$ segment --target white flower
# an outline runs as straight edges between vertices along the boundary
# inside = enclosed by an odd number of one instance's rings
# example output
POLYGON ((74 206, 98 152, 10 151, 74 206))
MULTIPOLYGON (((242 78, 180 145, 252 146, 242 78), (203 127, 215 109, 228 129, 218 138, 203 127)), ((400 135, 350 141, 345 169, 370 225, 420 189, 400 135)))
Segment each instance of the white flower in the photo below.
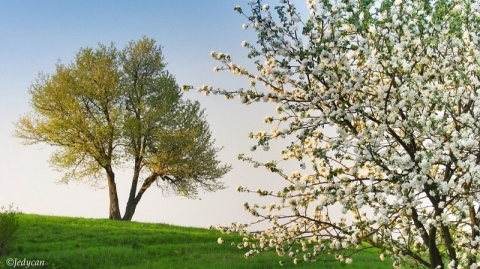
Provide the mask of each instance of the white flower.
MULTIPOLYGON (((408 234, 414 240, 412 251, 419 255, 423 252, 421 233, 411 222, 414 215, 428 228, 443 225, 455 232, 457 223, 469 222, 469 206, 480 198, 474 187, 466 192, 463 187, 480 185, 480 167, 476 165, 479 127, 476 122, 480 116, 480 99, 476 92, 480 84, 475 72, 480 66, 479 38, 473 29, 480 28, 479 20, 465 20, 457 30, 432 18, 433 13, 414 1, 392 0, 393 6, 383 12, 376 4, 362 13, 353 1, 334 1, 327 7, 319 0, 306 0, 312 15, 328 19, 328 23, 317 25, 321 20, 311 20, 314 30, 305 35, 293 38, 295 29, 303 27, 298 14, 289 14, 282 26, 272 26, 272 22, 279 17, 270 11, 270 5, 251 0, 253 14, 243 28, 253 27, 269 41, 250 44, 244 40, 241 45, 251 49, 258 70, 248 71, 232 62, 227 54, 212 52, 212 56, 224 64, 219 70, 229 69, 235 75, 242 76, 250 82, 250 89, 236 94, 243 103, 248 104, 258 101, 276 103, 276 117, 265 117, 264 123, 279 122, 266 131, 251 133, 249 137, 267 142, 277 138, 302 138, 293 140, 291 147, 282 150, 279 158, 309 160, 316 170, 311 172, 301 163, 302 172, 280 173, 287 182, 285 188, 277 193, 278 202, 251 206, 247 203, 246 210, 258 218, 267 211, 269 221, 274 226, 254 235, 260 244, 243 242, 239 248, 275 248, 280 255, 290 255, 294 264, 313 259, 317 254, 308 257, 306 244, 299 251, 288 249, 278 251, 279 247, 297 239, 299 228, 314 227, 317 220, 338 226, 347 224, 345 217, 354 208, 361 210, 371 208, 376 214, 358 213, 358 217, 352 221, 352 227, 366 227, 367 231, 356 231, 345 241, 330 239, 330 247, 339 261, 351 264, 353 259, 339 255, 365 235, 373 233, 372 240, 386 247, 378 254, 381 261, 385 261, 388 252, 394 256, 408 241, 394 240, 397 232, 402 236, 408 234), (444 213, 434 219, 430 212, 437 204, 428 202, 422 197, 445 195, 448 202, 437 203, 444 213), (355 31, 355 25, 348 23, 354 12, 361 21, 374 16, 367 30, 355 31), (328 209, 335 204, 343 204, 338 221, 328 215, 328 209), (292 209, 294 217, 277 222, 281 217, 272 214, 292 209), (332 132, 325 130, 325 134, 314 134, 325 127, 332 127, 332 132), (409 16, 409 21, 397 20, 404 13, 409 16), (386 76, 389 70, 396 70, 395 76, 386 76), (275 242, 268 246, 270 238, 275 238, 275 242), (470 105, 457 108, 457 103, 470 105), (424 44, 431 38, 437 42, 424 44), (426 40, 421 34, 432 35, 426 40), (368 183, 363 178, 376 179, 368 183), (466 193, 459 200, 458 193, 466 193), (337 164, 346 168, 336 169, 337 164)), ((480 239, 472 240, 466 229, 461 229, 454 247, 458 250, 459 258, 454 266, 468 269, 466 258, 477 255, 480 239)), ((458 19, 466 19, 462 4, 457 4, 458 15, 444 14, 447 22, 458 19)), ((279 0, 284 6, 286 13, 294 11, 293 1, 279 0)), ((468 0, 475 3, 470 15, 478 18, 480 9, 478 1, 468 0)), ((206 86, 204 93, 217 93, 206 86)), ((246 188, 237 188, 238 191, 249 192, 246 188)), ((262 163, 252 162, 256 168, 262 163)), ((315 233, 314 229, 305 233, 315 233)))
POLYGON ((224 242, 224 241, 221 237, 217 239, 217 243, 219 244, 223 244, 224 242))

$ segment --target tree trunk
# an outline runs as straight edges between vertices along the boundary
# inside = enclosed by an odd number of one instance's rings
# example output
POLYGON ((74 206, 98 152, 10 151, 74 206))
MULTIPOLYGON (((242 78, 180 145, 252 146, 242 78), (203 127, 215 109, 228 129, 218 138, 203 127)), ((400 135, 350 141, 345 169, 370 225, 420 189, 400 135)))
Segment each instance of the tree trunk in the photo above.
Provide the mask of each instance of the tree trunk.
POLYGON ((138 174, 137 177, 133 179, 129 200, 126 207, 125 213, 122 219, 130 222, 135 212, 136 208, 144 193, 158 177, 158 174, 154 173, 151 173, 153 174, 146 178, 141 188, 135 196, 135 193, 138 181, 138 174), (134 181, 135 182, 135 186, 133 186, 134 181))
POLYGON ((430 267, 432 269, 443 269, 444 265, 441 254, 437 246, 436 240, 437 228, 434 227, 430 229, 428 247, 429 247, 430 267))
POLYGON ((121 220, 121 215, 119 207, 118 197, 115 180, 115 175, 111 167, 107 167, 109 168, 105 168, 107 174, 107 178, 109 190, 109 219, 117 220, 121 220))
POLYGON ((132 221, 131 220, 133 216, 138 202, 134 201, 137 199, 135 199, 139 176, 140 176, 140 170, 141 160, 138 156, 135 160, 134 170, 133 175, 132 182, 128 199, 123 220, 130 221, 132 221))
POLYGON ((136 173, 135 173, 133 178, 129 196, 126 207, 124 217, 123 215, 123 220, 131 221, 132 218, 135 212, 136 207, 138 203, 135 198, 138 181, 138 176, 140 176, 136 173))
POLYGON ((131 221, 135 212, 137 204, 133 203, 129 204, 127 204, 125 211, 125 213, 122 219, 122 220, 127 221, 131 221))

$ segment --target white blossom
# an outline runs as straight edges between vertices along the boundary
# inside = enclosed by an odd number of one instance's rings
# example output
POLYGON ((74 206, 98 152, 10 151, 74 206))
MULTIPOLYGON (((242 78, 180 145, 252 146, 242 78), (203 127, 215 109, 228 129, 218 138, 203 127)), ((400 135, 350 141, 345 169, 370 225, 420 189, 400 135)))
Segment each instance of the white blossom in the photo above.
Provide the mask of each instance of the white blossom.
MULTIPOLYGON (((258 219, 258 223, 269 223, 257 233, 241 232, 249 237, 248 244, 241 243, 241 248, 262 251, 267 245, 281 255, 287 254, 294 262, 313 261, 323 248, 329 248, 340 262, 351 263, 349 250, 362 249, 364 242, 380 248, 380 260, 391 254, 396 267, 403 262, 422 263, 434 263, 439 260, 424 242, 428 238, 440 250, 453 249, 456 257, 440 256, 450 268, 477 268, 480 236, 474 239, 480 223, 480 159, 478 137, 480 130, 480 80, 477 75, 480 68, 480 41, 477 33, 480 28, 480 5, 476 0, 452 1, 450 9, 445 9, 439 1, 398 0, 360 7, 361 1, 330 1, 328 5, 320 1, 306 0, 307 14, 304 20, 291 1, 280 0, 281 8, 272 13, 268 4, 252 1, 252 14, 245 14, 252 31, 256 31, 258 42, 242 42, 256 66, 251 70, 237 66, 226 54, 212 52, 212 57, 221 62, 226 70, 250 80, 249 88, 235 93, 243 103, 266 102, 276 103, 275 117, 267 116, 264 120, 272 128, 251 133, 250 137, 265 149, 276 140, 284 138, 288 145, 280 153, 279 159, 288 167, 297 163, 299 168, 280 169, 276 160, 261 162, 251 158, 242 158, 256 167, 264 167, 272 173, 272 179, 285 180, 285 185, 278 190, 252 191, 242 187, 244 193, 258 193, 269 200, 265 203, 246 206, 247 211, 258 219), (438 232, 434 235, 430 234, 434 227, 438 232), (451 244, 448 236, 455 238, 451 244)), ((199 91, 216 94, 209 85, 199 91)))

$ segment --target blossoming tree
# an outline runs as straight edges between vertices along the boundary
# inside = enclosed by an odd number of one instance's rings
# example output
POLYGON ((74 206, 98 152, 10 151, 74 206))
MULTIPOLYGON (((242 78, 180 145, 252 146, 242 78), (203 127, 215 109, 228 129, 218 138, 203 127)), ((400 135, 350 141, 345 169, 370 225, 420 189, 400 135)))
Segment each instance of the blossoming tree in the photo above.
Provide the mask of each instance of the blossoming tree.
POLYGON ((257 230, 237 223, 223 230, 244 233, 248 255, 275 248, 279 255, 290 255, 295 263, 317 259, 322 250, 334 253, 337 259, 346 263, 355 262, 354 253, 366 248, 378 248, 382 254, 393 256, 395 262, 434 268, 479 268, 480 257, 477 252, 480 242, 480 42, 477 34, 480 27, 480 6, 477 0, 387 0, 383 1, 361 0, 307 0, 307 11, 302 13, 289 0, 281 0, 279 6, 272 7, 259 1, 250 1, 248 12, 238 6, 234 9, 245 16, 248 21, 243 27, 256 31, 258 39, 256 43, 243 42, 256 66, 255 72, 236 64, 228 54, 212 52, 212 56, 222 63, 220 69, 251 79, 249 88, 230 91, 203 86, 198 89, 206 93, 222 94, 229 98, 239 97, 243 103, 268 102, 278 103, 276 114, 267 117, 266 122, 274 126, 271 131, 252 134, 260 146, 268 147, 269 143, 278 138, 294 138, 293 142, 281 152, 282 159, 298 161, 301 170, 290 173, 281 168, 278 161, 263 163, 242 155, 241 159, 267 169, 286 181, 282 190, 251 190, 241 186, 238 191, 255 193, 275 199, 273 204, 245 204, 246 209, 262 223, 269 223, 268 228, 257 230))

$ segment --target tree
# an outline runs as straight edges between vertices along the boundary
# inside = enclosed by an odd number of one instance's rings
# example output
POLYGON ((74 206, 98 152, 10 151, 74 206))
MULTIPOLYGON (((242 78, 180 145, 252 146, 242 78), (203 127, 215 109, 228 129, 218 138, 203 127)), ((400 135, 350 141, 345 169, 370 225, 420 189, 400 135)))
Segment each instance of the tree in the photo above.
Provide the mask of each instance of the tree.
POLYGON ((33 112, 24 116, 18 121, 15 135, 23 140, 26 144, 45 143, 56 147, 57 151, 52 156, 52 163, 64 173, 63 181, 67 182, 73 179, 99 179, 106 175, 110 199, 109 219, 122 219, 116 187, 115 168, 129 163, 133 169, 131 186, 123 220, 131 220, 138 204, 146 190, 155 182, 159 187, 172 190, 177 194, 193 198, 197 196, 198 190, 213 191, 223 189, 223 184, 217 180, 230 170, 230 166, 221 164, 217 158, 218 148, 214 147, 214 141, 203 111, 198 102, 183 100, 181 91, 172 75, 166 70, 161 48, 156 45, 154 40, 145 37, 136 42, 130 42, 122 51, 118 51, 113 44, 109 46, 101 45, 96 49, 89 48, 81 49, 77 54, 74 62, 68 65, 57 64, 56 71, 53 75, 41 74, 30 90, 33 112))
POLYGON ((299 12, 291 1, 282 0, 280 5, 273 8, 261 1, 250 1, 250 11, 246 12, 239 5, 235 9, 250 21, 243 28, 253 28, 258 38, 256 44, 242 43, 249 51, 248 57, 255 61, 256 71, 250 71, 234 62, 228 54, 212 52, 212 56, 222 63, 220 69, 251 79, 249 89, 232 91, 203 86, 198 91, 240 98, 243 103, 270 102, 278 104, 275 115, 266 117, 265 121, 275 125, 270 132, 261 131, 250 136, 257 138, 257 145, 267 148, 272 141, 283 137, 294 141, 281 152, 281 159, 263 163, 242 154, 240 158, 272 172, 285 180, 284 189, 253 191, 241 186, 238 191, 256 193, 276 200, 272 205, 245 204, 245 208, 262 223, 269 223, 268 228, 256 230, 249 225, 237 224, 221 229, 246 235, 247 256, 273 247, 280 255, 289 254, 296 262, 318 259, 322 250, 335 253, 335 259, 348 263, 354 261, 354 253, 370 247, 378 248, 383 256, 391 253, 395 262, 439 268, 479 268, 480 257, 477 251, 480 244, 480 71, 480 42, 477 34, 480 27, 480 5, 475 0, 443 0, 435 1, 397 0, 373 1, 367 0, 351 1, 307 0, 307 12, 299 12), (291 173, 282 170, 281 161, 298 162, 300 169, 291 173))

